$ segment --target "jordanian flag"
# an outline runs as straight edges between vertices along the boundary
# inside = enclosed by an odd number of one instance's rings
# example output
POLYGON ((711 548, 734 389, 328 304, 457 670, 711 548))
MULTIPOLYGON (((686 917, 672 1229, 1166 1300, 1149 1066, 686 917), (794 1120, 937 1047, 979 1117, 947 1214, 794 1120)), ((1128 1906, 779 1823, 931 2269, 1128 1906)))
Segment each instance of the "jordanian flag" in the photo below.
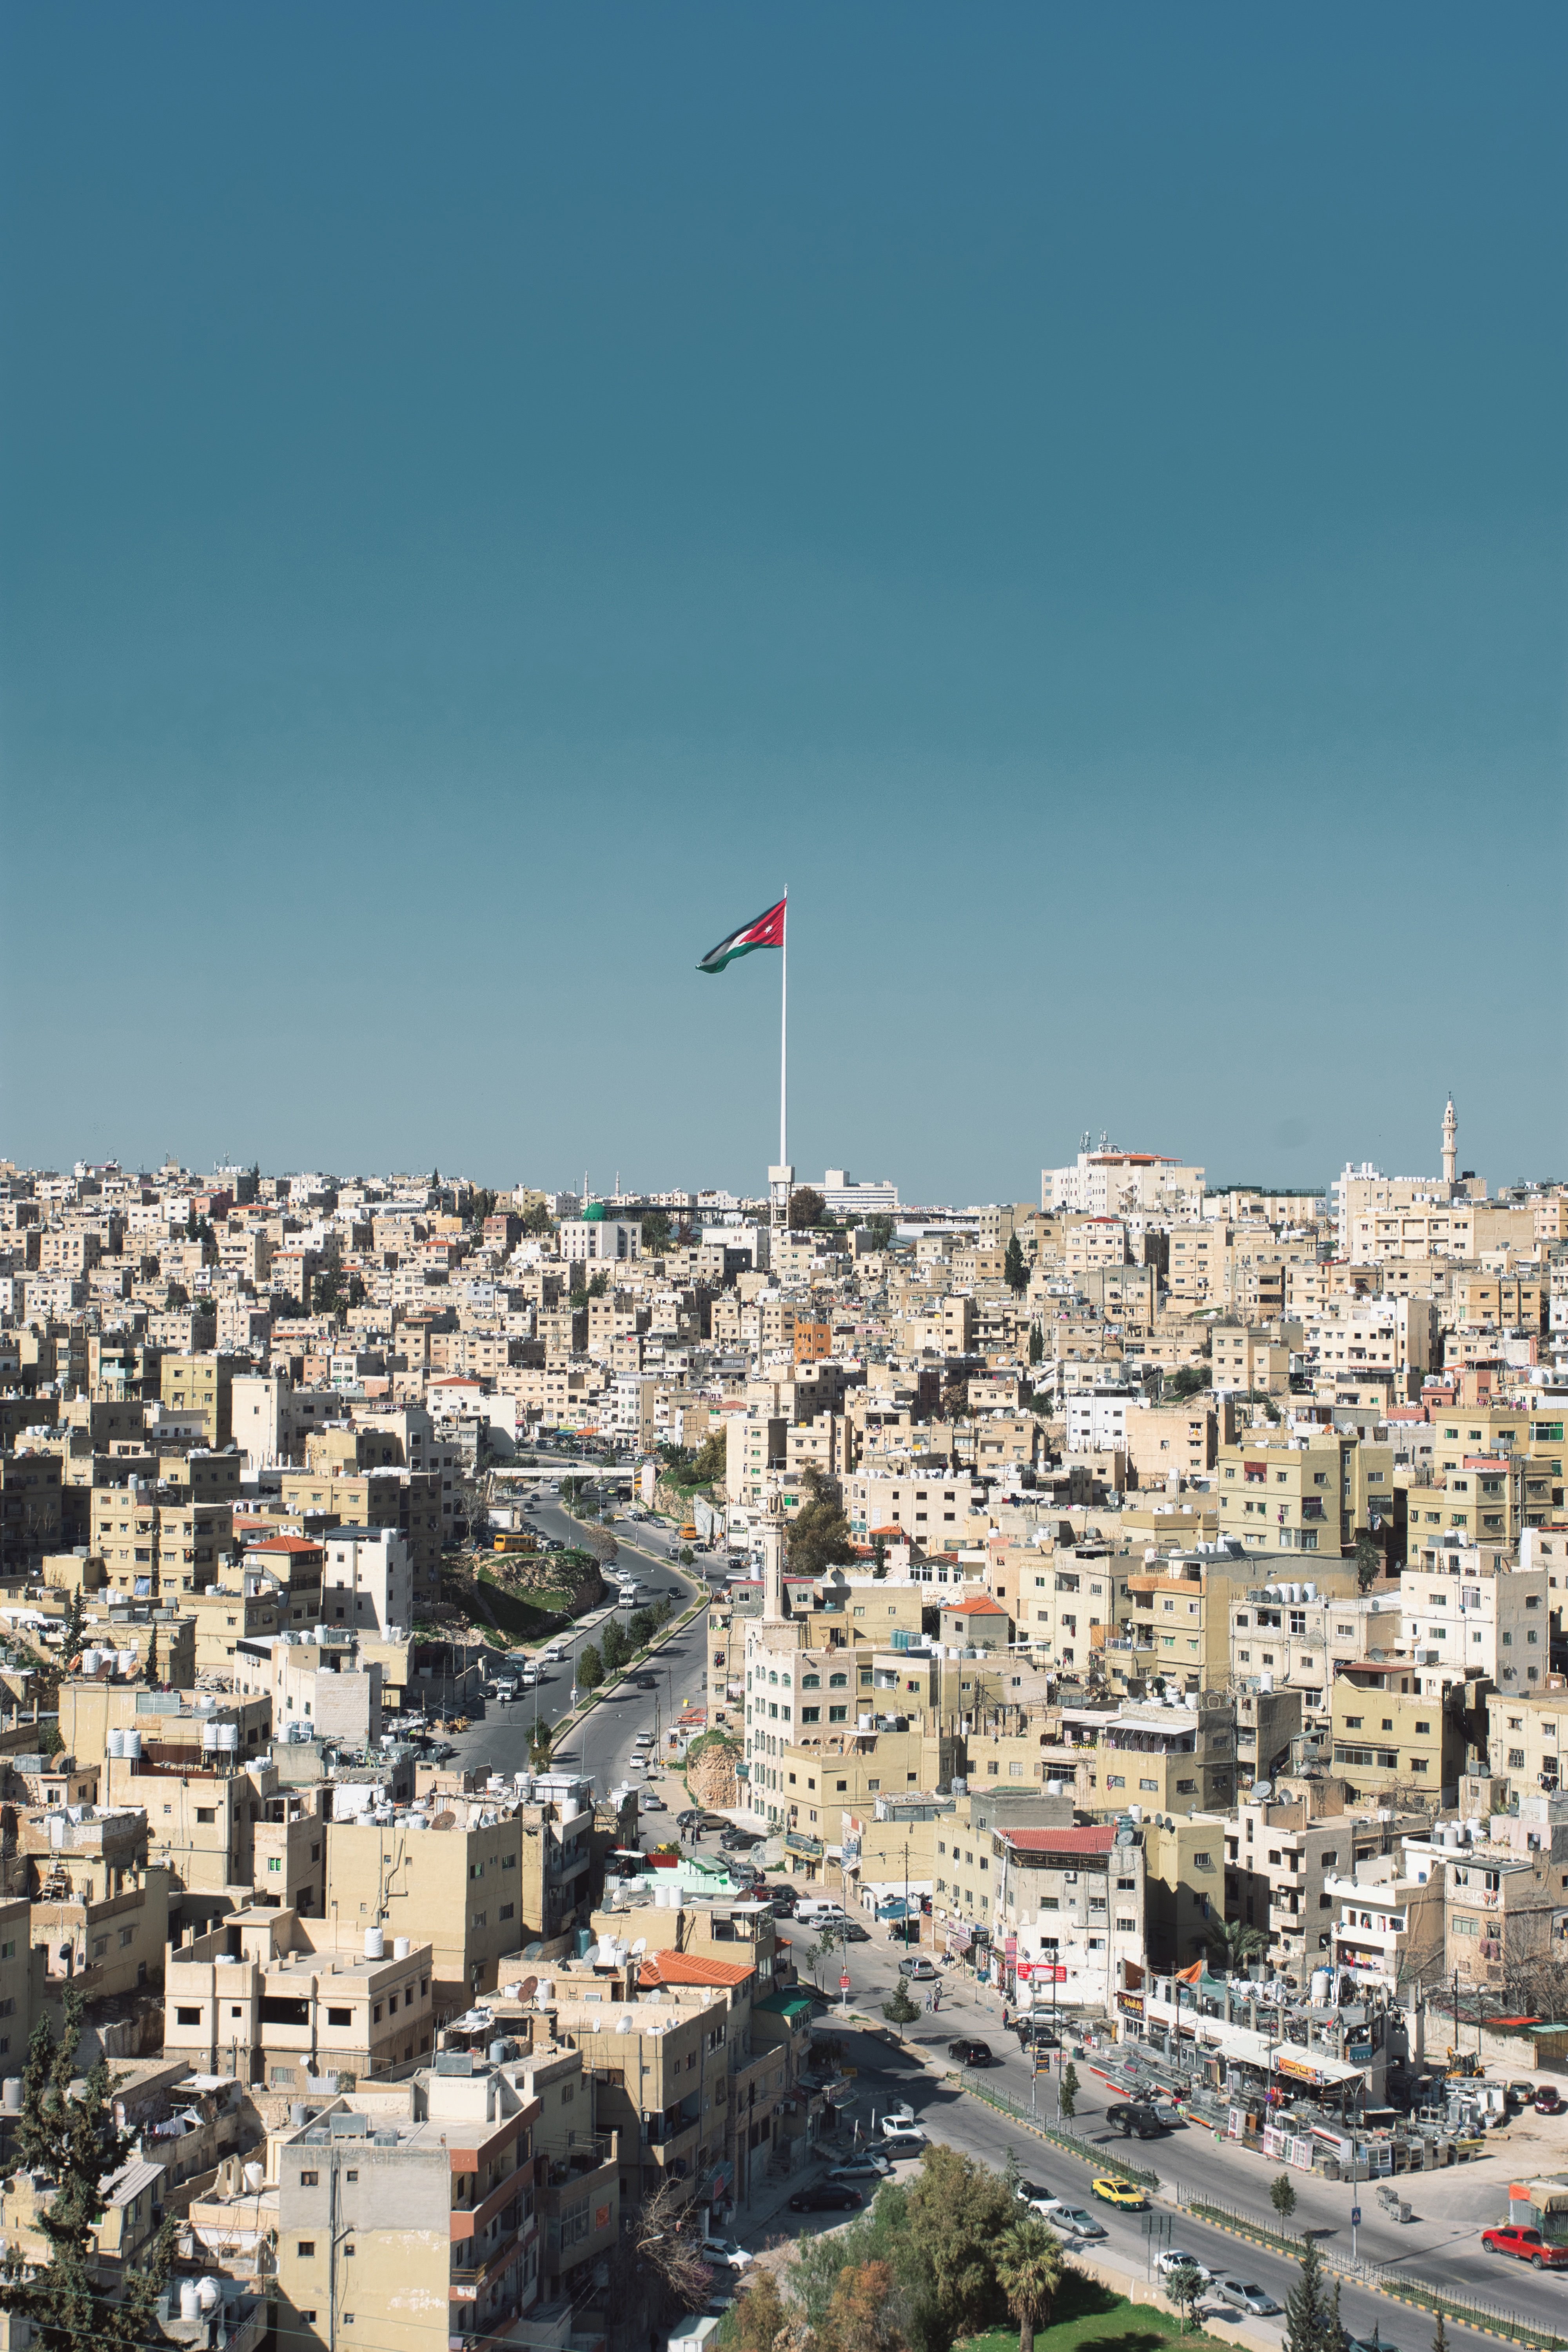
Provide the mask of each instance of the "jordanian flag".
POLYGON ((750 923, 727 936, 704 956, 696 969, 705 973, 715 974, 723 971, 730 962, 758 949, 784 947, 787 898, 781 900, 750 923))

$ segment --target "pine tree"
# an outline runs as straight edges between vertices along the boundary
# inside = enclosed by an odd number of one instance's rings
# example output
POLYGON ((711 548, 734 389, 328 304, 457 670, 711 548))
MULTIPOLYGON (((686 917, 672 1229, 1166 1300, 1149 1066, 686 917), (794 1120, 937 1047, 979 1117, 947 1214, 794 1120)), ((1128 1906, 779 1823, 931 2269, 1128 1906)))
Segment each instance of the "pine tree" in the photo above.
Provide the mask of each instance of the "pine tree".
POLYGON ((1324 2279, 1316 2241, 1309 2237, 1304 2242, 1300 2266, 1300 2275, 1287 2298, 1286 2352, 1332 2352, 1333 2315, 1324 2279))
POLYGON ((16 2143, 20 2164, 54 2183, 54 2194, 38 2209, 37 2226, 51 2248, 48 2264, 27 2279, 21 2252, 13 2245, 0 2268, 0 2307, 28 2317, 39 2352, 137 2352, 158 2336, 154 2305, 168 2278, 176 2225, 167 2220, 153 2243, 145 2268, 124 2273, 121 2300, 110 2304, 95 2284, 95 2242, 98 2226, 108 2207, 103 2187, 131 2154, 132 2140, 114 2125, 111 2105, 113 2084, 102 2058, 89 2071, 77 2095, 71 2095, 85 2000, 78 1989, 64 1994, 61 2039, 58 2045, 46 2016, 31 2037, 23 2079, 23 2109, 16 2143))

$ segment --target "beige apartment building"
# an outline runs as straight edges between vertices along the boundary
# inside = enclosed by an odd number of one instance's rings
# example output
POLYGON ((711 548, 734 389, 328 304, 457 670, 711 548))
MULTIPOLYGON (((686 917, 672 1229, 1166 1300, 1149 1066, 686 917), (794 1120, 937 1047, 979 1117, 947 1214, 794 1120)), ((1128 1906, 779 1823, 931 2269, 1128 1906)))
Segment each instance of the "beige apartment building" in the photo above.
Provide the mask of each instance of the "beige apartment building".
POLYGON ((247 1908, 232 1914, 211 1931, 169 1948, 165 1963, 165 2051, 186 2058, 195 2073, 226 2072, 270 2090, 302 2095, 331 2076, 360 2079, 385 2074, 431 2051, 434 2033, 431 1949, 399 1937, 387 1951, 380 1930, 366 1935, 282 1908, 247 1908))
POLYGON ((1394 1517, 1394 1463, 1391 1446, 1363 1443, 1352 1436, 1329 1433, 1305 1439, 1255 1430, 1233 1445, 1222 1447, 1217 1470, 1221 1534, 1251 1549, 1341 1555, 1352 1549, 1357 1530, 1368 1528, 1372 1517, 1394 1517))

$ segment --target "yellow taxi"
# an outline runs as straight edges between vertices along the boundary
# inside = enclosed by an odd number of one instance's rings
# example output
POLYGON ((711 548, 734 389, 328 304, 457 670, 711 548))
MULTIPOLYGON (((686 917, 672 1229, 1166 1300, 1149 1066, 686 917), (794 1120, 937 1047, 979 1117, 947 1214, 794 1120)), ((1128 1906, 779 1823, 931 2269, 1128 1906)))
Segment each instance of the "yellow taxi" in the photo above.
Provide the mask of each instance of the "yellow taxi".
POLYGON ((1124 2210, 1147 2210, 1148 2200, 1144 2191, 1133 2184, 1113 2176, 1105 2176, 1091 2179, 1092 2193, 1104 2201, 1124 2210))

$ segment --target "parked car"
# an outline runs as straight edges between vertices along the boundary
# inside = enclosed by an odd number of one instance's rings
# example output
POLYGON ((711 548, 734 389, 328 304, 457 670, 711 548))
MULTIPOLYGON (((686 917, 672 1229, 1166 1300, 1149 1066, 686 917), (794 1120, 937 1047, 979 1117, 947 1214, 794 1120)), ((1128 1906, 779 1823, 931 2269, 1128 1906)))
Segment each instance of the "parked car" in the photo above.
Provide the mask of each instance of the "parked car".
POLYGON ((679 1812, 677 1817, 677 1826, 683 1831, 689 1831, 701 1825, 703 1818, 700 1811, 689 1808, 679 1812))
POLYGON ((864 2151, 859 2155, 831 2168, 826 2176, 828 2180, 836 2182, 851 2182, 867 2179, 881 2180, 891 2174, 891 2164, 887 2157, 864 2151))
POLYGON ((1508 2082, 1504 2095, 1509 2103, 1515 2105, 1533 2105, 1537 2087, 1533 2082, 1528 2079, 1519 2079, 1508 2082))
POLYGON ((1020 2180, 1016 2186, 1015 2194, 1018 2200, 1029 2205, 1062 2201, 1054 2198, 1054 2193, 1041 2185, 1026 2180, 1020 2180))
POLYGON ((828 2179, 797 2192, 788 2200, 791 2211, 803 2212, 825 2210, 839 2211, 859 2209, 864 2201, 862 2193, 846 2183, 828 2179))
POLYGON ((697 1815, 697 1824, 706 1832, 727 1832, 733 1826, 727 1816, 711 1811, 702 1811, 697 1815))
POLYGON ((965 2067, 987 2066, 996 2063, 989 2044, 983 2040, 958 2037, 948 2044, 948 2055, 965 2067))
POLYGON ((752 2254, 731 2241, 718 2236, 706 2236, 700 2242, 700 2252, 704 2261, 710 2264, 736 2271, 745 2268, 753 2259, 752 2254))
POLYGON ((638 1790, 638 1805, 641 1811, 656 1811, 667 1810, 663 1800, 652 1788, 643 1788, 638 1790))
POLYGON ((940 1973, 928 1958, 905 1957, 899 1962, 899 1974, 908 1981, 916 1982, 935 1981, 940 1973))
POLYGON ((1252 2316, 1273 2316, 1281 2315, 1282 2306, 1260 2286, 1237 2276, 1221 2276, 1214 2284, 1214 2292, 1217 2298, 1233 2308, 1252 2316))
POLYGON ((869 1931, 858 1923, 850 1918, 836 1923, 836 1931, 839 1942, 850 1944, 863 1943, 871 1940, 869 1931))
POLYGON ((1014 2029, 1018 2037, 1021 2047, 1056 2048, 1060 2046, 1059 2034, 1046 2022, 1024 2016, 1014 2020, 1014 2029))
POLYGON ((918 2153, 925 2147, 927 2137, 924 2127, 915 2120, 884 2119, 881 2136, 881 2147, 893 2156, 918 2153))
POLYGON ((1541 2115, 1554 2116, 1563 2111, 1563 2102, 1556 2087, 1552 2084, 1543 2084, 1535 2092, 1534 2102, 1535 2111, 1541 2115))
POLYGON ((772 1907, 774 1917, 784 1918, 793 1916, 797 1898, 795 1889, 784 1887, 778 1887, 772 1890, 772 1907))
POLYGON ((1157 2267, 1161 2273, 1168 2278, 1177 2270, 1191 2269, 1196 2272, 1205 2286, 1212 2284, 1213 2273, 1194 2256, 1181 2249, 1173 2247, 1163 2252, 1157 2258, 1157 2267))
POLYGON ((1555 2269, 1568 2268, 1568 2248, 1547 2244, 1537 2228, 1522 2225, 1505 2225, 1488 2229, 1482 2232, 1481 2243, 1488 2252, 1510 2256, 1526 2262, 1538 2270, 1549 2267, 1555 2269))
POLYGON ((1136 2185, 1114 2176, 1101 2176, 1091 2179, 1091 2192, 1103 2201, 1121 2209, 1132 2210, 1145 2210, 1148 2207, 1148 2199, 1145 2192, 1136 2185))

